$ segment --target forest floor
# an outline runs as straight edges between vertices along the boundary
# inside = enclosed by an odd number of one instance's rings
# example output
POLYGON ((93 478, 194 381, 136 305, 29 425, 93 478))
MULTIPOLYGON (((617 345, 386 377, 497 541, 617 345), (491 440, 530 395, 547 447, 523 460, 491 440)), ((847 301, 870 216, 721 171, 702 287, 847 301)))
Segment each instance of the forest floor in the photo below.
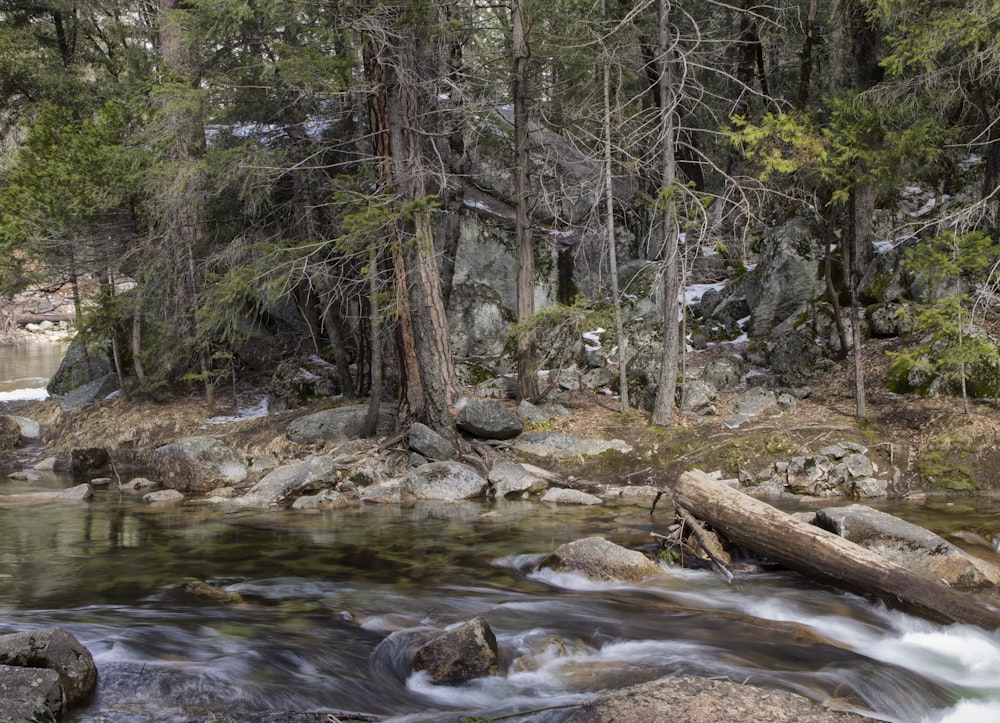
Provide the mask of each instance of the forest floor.
MULTIPOLYGON (((777 416, 760 416, 734 430, 724 425, 738 392, 724 393, 716 402, 717 414, 696 418, 678 414, 672 426, 652 427, 644 410, 621 415, 617 398, 590 390, 564 395, 571 416, 554 416, 551 422, 536 429, 590 437, 623 439, 642 453, 562 462, 559 472, 601 484, 666 484, 686 469, 720 470, 727 477, 764 474, 768 465, 802 454, 817 453, 824 445, 846 441, 863 444, 885 478, 893 478, 890 495, 899 496, 928 493, 1000 493, 1000 404, 995 400, 974 400, 967 415, 960 399, 920 397, 890 393, 886 385, 889 360, 886 354, 902 342, 871 340, 864 347, 867 417, 857 421, 853 359, 837 363, 807 382, 813 392, 777 416)), ((232 446, 253 453, 272 453, 290 461, 305 452, 283 436, 291 420, 330 405, 326 400, 285 412, 257 416, 226 418, 232 411, 233 392, 228 392, 230 408, 210 407, 195 392, 112 399, 70 412, 62 412, 56 400, 19 404, 17 413, 33 417, 44 426, 47 446, 57 448, 104 446, 147 450, 192 434, 225 437, 232 446)), ((263 386, 246 378, 235 398, 250 406, 263 395, 263 386)), ((689 356, 689 367, 702 365, 713 352, 689 356)))

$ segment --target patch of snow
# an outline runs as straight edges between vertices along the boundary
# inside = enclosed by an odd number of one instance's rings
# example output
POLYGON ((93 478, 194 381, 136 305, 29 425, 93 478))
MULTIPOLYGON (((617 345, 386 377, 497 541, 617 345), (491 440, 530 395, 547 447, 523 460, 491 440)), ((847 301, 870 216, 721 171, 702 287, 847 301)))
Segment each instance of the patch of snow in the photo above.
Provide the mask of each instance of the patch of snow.
POLYGON ((599 327, 597 329, 583 333, 582 336, 585 341, 590 343, 584 343, 585 350, 588 352, 598 351, 601 347, 601 342, 599 336, 607 331, 603 328, 599 327))
POLYGON ((207 424, 212 425, 222 424, 267 416, 268 410, 268 403, 265 397, 256 404, 252 406, 238 409, 236 414, 231 416, 218 416, 210 418, 206 420, 207 424))
POLYGON ((4 392, 0 392, 0 402, 11 401, 43 400, 49 397, 47 390, 43 387, 39 388, 25 388, 4 392))
POLYGON ((710 284, 691 284, 682 289, 679 294, 679 302, 687 305, 691 305, 698 302, 707 291, 712 290, 720 291, 724 289, 728 282, 724 281, 710 284))

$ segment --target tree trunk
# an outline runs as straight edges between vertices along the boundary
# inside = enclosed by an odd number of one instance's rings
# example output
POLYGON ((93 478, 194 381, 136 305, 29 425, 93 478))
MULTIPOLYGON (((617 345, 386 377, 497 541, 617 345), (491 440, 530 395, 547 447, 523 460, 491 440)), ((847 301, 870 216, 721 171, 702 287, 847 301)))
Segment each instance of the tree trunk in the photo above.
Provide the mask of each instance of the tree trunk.
POLYGON ((651 418, 651 424, 666 425, 673 421, 679 353, 679 322, 677 304, 679 289, 679 237, 676 225, 676 161, 675 150, 677 134, 675 120, 680 90, 676 87, 673 69, 671 25, 669 21, 667 0, 659 0, 658 51, 659 72, 658 83, 659 100, 660 188, 656 206, 657 219, 654 225, 657 238, 661 243, 662 281, 663 344, 658 388, 651 418))
POLYGON ((928 580, 913 573, 908 569, 839 536, 786 514, 767 504, 733 489, 698 470, 682 473, 672 490, 674 503, 708 524, 732 542, 809 577, 861 594, 875 597, 887 604, 940 622, 973 624, 990 630, 1000 627, 1000 614, 977 603, 971 598, 938 581, 928 580))
MULTIPOLYGON (((526 91, 526 67, 529 54, 524 25, 522 0, 511 0, 512 52, 513 57, 512 78, 512 93, 514 104, 514 135, 516 215, 515 221, 516 241, 516 256, 517 322, 522 325, 534 315, 534 264, 530 215, 530 169, 528 119, 526 91)), ((537 365, 535 335, 522 329, 517 335, 517 390, 519 399, 534 399, 538 396, 537 365)))

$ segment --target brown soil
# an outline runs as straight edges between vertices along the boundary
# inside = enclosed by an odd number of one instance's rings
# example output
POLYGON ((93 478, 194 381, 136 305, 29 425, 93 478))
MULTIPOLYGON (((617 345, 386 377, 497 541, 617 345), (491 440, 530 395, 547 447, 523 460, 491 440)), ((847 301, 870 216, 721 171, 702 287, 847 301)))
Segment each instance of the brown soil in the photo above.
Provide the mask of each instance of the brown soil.
MULTIPOLYGON (((808 382, 813 392, 779 416, 763 416, 733 431, 724 427, 736 393, 726 393, 717 402, 717 415, 695 419, 678 414, 673 425, 662 428, 650 427, 648 413, 633 410, 629 415, 621 415, 615 398, 588 390, 565 397, 572 416, 556 417, 541 429, 589 437, 618 438, 630 443, 638 452, 628 455, 609 453, 596 460, 561 460, 559 472, 601 483, 663 483, 688 468, 718 469, 728 476, 761 474, 769 464, 840 441, 863 443, 884 474, 897 470, 891 493, 901 495, 921 489, 990 492, 1000 488, 992 469, 1000 469, 1000 451, 996 442, 1000 428, 1000 412, 995 401, 977 400, 967 416, 960 399, 899 396, 886 391, 887 352, 896 342, 870 341, 863 351, 868 417, 859 424, 855 417, 853 361, 841 362, 808 382)), ((118 449, 138 462, 155 447, 192 434, 226 438, 232 446, 254 453, 271 452, 289 460, 305 451, 285 439, 284 432, 291 420, 330 405, 328 401, 264 417, 219 424, 206 424, 208 418, 232 413, 232 409, 210 408, 195 394, 174 394, 162 399, 138 398, 110 400, 66 413, 52 400, 30 405, 22 412, 43 424, 46 445, 55 449, 98 446, 118 449)), ((699 366, 705 359, 688 359, 689 367, 699 366)), ((253 400, 253 388, 244 391, 245 401, 253 400)))

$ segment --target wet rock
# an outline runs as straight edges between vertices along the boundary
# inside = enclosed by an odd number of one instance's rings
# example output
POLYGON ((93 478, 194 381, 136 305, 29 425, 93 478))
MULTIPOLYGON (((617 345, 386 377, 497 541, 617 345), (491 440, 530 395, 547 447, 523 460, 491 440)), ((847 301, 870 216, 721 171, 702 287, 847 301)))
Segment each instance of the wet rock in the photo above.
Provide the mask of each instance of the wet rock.
POLYGON ((454 448, 451 441, 447 439, 426 425, 418 422, 411 425, 408 436, 410 449, 428 459, 441 461, 450 459, 454 454, 454 448))
POLYGON ((202 580, 193 580, 183 584, 180 588, 182 592, 202 602, 220 605, 236 605, 245 603, 243 596, 238 593, 230 591, 215 585, 210 584, 202 580))
POLYGON ((413 665, 416 670, 427 672, 433 684, 459 684, 473 679, 496 675, 499 669, 498 645, 495 636, 486 621, 479 616, 470 621, 449 630, 443 635, 423 645, 414 652, 413 665))
POLYGON ((661 569, 642 553, 630 550, 600 537, 590 537, 562 545, 552 553, 541 560, 538 566, 541 569, 550 569, 556 572, 573 572, 598 580, 614 580, 639 581, 651 575, 663 574, 661 569))
POLYGON ((183 501, 185 497, 182 492, 172 489, 165 489, 148 493, 142 496, 142 500, 147 504, 154 505, 175 504, 183 501))
POLYGON ((488 479, 496 499, 503 499, 511 494, 539 492, 549 487, 547 482, 521 465, 501 459, 493 465, 488 474, 488 479))
MULTIPOLYGON (((291 422, 286 430, 286 439, 299 444, 310 444, 320 442, 342 443, 360 435, 368 412, 368 404, 355 404, 326 410, 303 416, 291 422)), ((380 425, 389 423, 395 410, 389 405, 384 405, 380 410, 380 425)))
POLYGON ((292 509, 300 510, 317 509, 341 509, 352 506, 352 500, 340 492, 333 490, 324 490, 314 495, 304 495, 295 500, 291 506, 292 509))
POLYGON ((97 682, 97 669, 91 654, 70 632, 57 627, 52 627, 0 636, 0 665, 49 669, 57 674, 67 701, 72 703, 84 700, 93 692, 97 682))
POLYGON ((141 477, 136 477, 121 485, 121 489, 126 492, 138 493, 150 491, 158 486, 158 483, 147 478, 141 477))
POLYGON ((332 486, 337 482, 335 462, 328 456, 323 455, 274 469, 255 484, 238 500, 242 504, 259 507, 278 506, 286 506, 292 502, 295 497, 305 494, 312 494, 332 486))
POLYGON ((190 437, 158 448, 154 452, 157 474, 165 488, 189 494, 203 494, 220 485, 237 483, 245 479, 248 473, 244 457, 220 441, 210 437, 190 437))
POLYGON ((85 501, 89 499, 93 496, 93 489, 89 483, 83 483, 61 491, 55 494, 54 498, 59 500, 74 501, 85 501))
POLYGON ((767 721, 771 723, 834 723, 861 722, 868 719, 852 713, 827 710, 817 703, 794 693, 714 678, 710 679, 684 675, 677 675, 616 691, 585 704, 567 718, 565 723, 648 723, 652 721, 673 721, 677 723, 691 723, 707 721, 714 723, 745 723, 749 721, 767 721))
POLYGON ((825 508, 816 513, 815 524, 879 554, 929 579, 946 581, 950 585, 963 588, 990 588, 995 590, 1000 583, 1000 568, 965 552, 929 530, 896 517, 863 505, 856 504, 845 507, 825 508))
POLYGON ((520 434, 523 430, 523 424, 516 414, 509 409, 502 403, 496 400, 488 400, 484 401, 469 399, 456 417, 456 425, 460 430, 479 438, 503 440, 512 438, 520 434))
POLYGON ((456 462, 443 461, 426 464, 411 470, 403 480, 403 487, 411 495, 419 499, 436 500, 451 500, 475 498, 483 495, 488 483, 483 477, 470 466, 456 462))
POLYGON ((87 448, 76 448, 71 451, 70 460, 70 472, 77 477, 90 478, 107 475, 111 468, 111 459, 108 450, 103 447, 91 447, 87 448))
POLYGON ((518 451, 541 457, 559 457, 596 456, 611 450, 627 453, 632 451, 632 447, 620 439, 607 440, 577 437, 569 434, 552 432, 536 432, 522 435, 514 444, 514 448, 518 451))
POLYGON ((56 671, 42 668, 0 665, 0 719, 6 723, 35 723, 39 721, 55 721, 62 717, 66 709, 66 701, 59 675, 56 671))
POLYGON ((603 504, 603 500, 599 497, 579 490, 560 488, 549 488, 540 499, 541 502, 561 504, 580 505, 598 505, 603 504))

